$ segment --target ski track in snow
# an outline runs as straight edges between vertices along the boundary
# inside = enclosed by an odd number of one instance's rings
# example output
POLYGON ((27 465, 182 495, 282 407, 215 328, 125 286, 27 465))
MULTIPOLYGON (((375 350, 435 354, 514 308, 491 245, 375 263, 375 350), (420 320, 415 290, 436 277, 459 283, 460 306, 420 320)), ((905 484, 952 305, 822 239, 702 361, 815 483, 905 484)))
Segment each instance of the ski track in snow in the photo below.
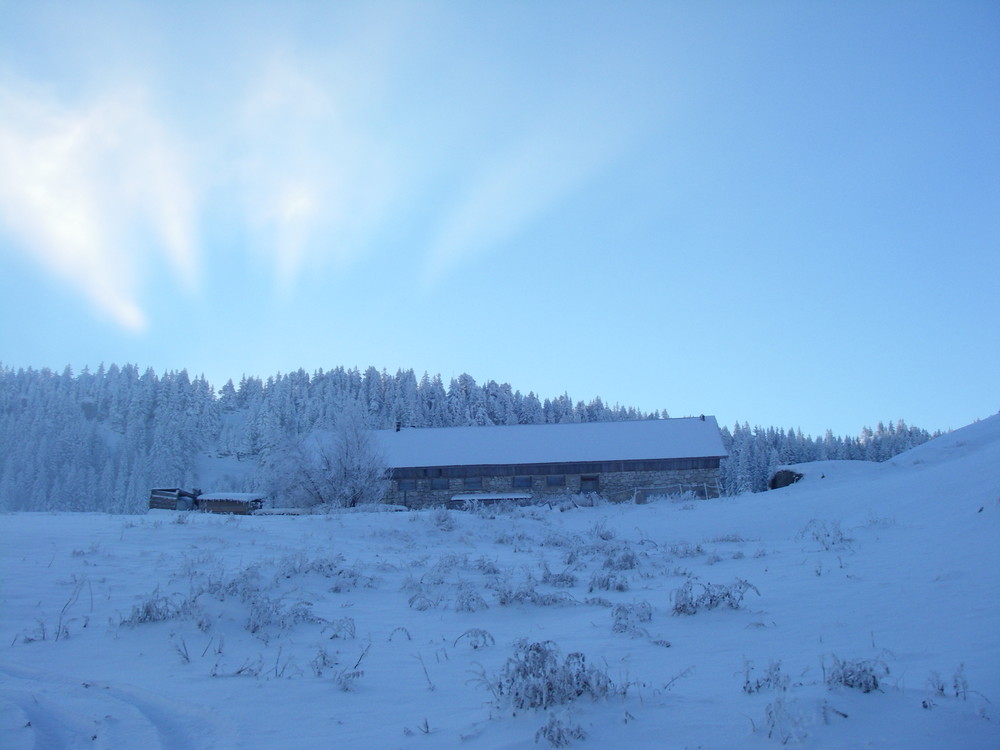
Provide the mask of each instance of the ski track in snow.
POLYGON ((230 722, 215 712, 187 702, 160 695, 124 684, 80 681, 8 664, 0 664, 0 727, 5 742, 14 742, 4 750, 59 748, 70 750, 78 748, 116 749, 132 747, 148 750, 229 750, 238 746, 237 732, 230 722))

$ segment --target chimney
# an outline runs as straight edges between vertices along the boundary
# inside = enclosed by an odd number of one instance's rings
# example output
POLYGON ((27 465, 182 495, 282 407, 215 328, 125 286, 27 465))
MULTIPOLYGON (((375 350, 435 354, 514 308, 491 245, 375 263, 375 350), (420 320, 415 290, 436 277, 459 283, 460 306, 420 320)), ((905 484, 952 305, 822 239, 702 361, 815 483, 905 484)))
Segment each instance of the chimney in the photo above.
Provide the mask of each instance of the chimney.
POLYGON ((700 416, 700 420, 704 422, 705 420, 706 419, 704 414, 701 414, 700 416))

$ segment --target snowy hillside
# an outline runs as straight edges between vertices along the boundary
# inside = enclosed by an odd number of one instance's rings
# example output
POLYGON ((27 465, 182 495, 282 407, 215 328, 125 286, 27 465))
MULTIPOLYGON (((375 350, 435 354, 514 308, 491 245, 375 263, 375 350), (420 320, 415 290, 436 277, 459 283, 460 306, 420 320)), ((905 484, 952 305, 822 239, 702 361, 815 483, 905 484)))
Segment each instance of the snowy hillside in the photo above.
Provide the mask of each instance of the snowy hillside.
POLYGON ((344 514, 327 517, 233 517, 155 512, 139 517, 90 514, 9 514, 0 516, 4 543, 0 552, 0 747, 7 748, 450 748, 533 748, 566 742, 582 748, 747 748, 792 744, 809 748, 1000 748, 1000 417, 990 418, 880 463, 828 462, 800 466, 802 482, 770 493, 702 501, 668 500, 641 506, 344 514))

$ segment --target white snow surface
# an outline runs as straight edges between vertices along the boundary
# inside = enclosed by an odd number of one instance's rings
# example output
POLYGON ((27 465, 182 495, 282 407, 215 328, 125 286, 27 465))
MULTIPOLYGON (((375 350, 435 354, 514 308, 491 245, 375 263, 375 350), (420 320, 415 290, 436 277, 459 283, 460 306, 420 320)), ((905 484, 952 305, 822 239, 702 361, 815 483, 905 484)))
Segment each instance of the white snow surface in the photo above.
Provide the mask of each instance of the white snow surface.
POLYGON ((550 507, 266 517, 152 511, 146 516, 41 513, 0 515, 0 748, 215 748, 539 748, 549 743, 535 734, 550 720, 583 730, 571 748, 742 748, 790 746, 809 748, 952 748, 996 750, 1000 741, 1000 417, 993 416, 884 463, 834 462, 798 467, 807 477, 795 485, 775 492, 714 500, 664 500, 648 504, 550 507), (484 685, 498 679, 518 640, 556 643, 563 657, 576 651, 611 678, 616 689, 596 700, 585 694, 547 709, 517 709, 484 685), (675 592, 684 585, 730 584, 739 578, 752 584, 740 606, 673 615, 675 592), (880 678, 873 692, 825 682, 836 662, 868 661, 880 678))
POLYGON ((374 433, 389 467, 411 467, 617 461, 704 457, 721 457, 726 455, 715 417, 650 420, 533 425, 487 426, 431 428, 408 428, 400 430, 379 430, 374 433))

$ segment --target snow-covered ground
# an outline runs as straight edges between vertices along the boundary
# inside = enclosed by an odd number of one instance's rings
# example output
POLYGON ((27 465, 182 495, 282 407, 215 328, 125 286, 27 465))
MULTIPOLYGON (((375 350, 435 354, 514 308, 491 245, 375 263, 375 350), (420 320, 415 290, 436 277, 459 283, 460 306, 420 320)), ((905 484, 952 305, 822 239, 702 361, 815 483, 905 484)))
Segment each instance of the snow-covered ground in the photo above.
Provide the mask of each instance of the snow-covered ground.
POLYGON ((140 517, 87 514, 12 514, 1 516, 0 576, 0 748, 49 748, 533 748, 563 738, 579 748, 739 748, 788 744, 819 748, 1000 748, 1000 417, 992 417, 882 463, 830 462, 797 467, 806 477, 794 486, 766 494, 707 501, 666 500, 648 505, 490 512, 431 511, 303 516, 227 517, 159 511, 140 517), (712 610, 697 600, 704 592, 744 594, 712 610), (515 693, 549 675, 548 693, 515 693), (686 602, 695 614, 674 614, 686 602))

